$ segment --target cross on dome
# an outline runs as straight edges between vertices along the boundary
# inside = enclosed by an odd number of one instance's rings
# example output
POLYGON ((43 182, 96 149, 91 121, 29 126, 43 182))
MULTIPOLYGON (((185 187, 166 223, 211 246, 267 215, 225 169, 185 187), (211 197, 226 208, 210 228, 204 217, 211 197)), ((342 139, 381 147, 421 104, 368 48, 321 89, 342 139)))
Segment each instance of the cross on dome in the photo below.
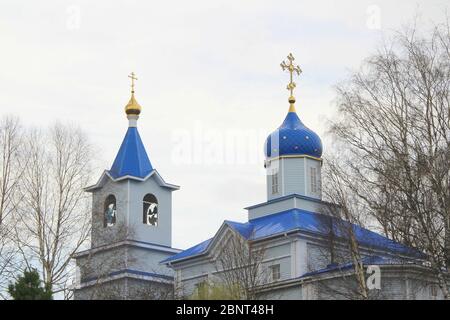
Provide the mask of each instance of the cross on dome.
POLYGON ((127 76, 131 79, 131 97, 128 103, 125 108, 125 112, 130 120, 130 118, 130 117, 132 118, 131 120, 133 120, 133 125, 136 120, 137 120, 139 115, 141 112, 142 108, 136 100, 134 96, 135 91, 134 88, 135 84, 135 80, 139 79, 136 77, 134 72, 131 72, 131 74, 127 76))
POLYGON ((135 85, 134 81, 139 79, 136 77, 134 72, 131 72, 131 74, 127 76, 130 78, 131 78, 131 83, 132 93, 134 93, 134 85, 135 85))
POLYGON ((292 53, 288 53, 290 54, 286 57, 288 62, 284 61, 282 61, 280 65, 283 70, 284 71, 288 71, 290 75, 290 81, 286 87, 289 92, 290 90, 290 96, 288 100, 290 104, 290 112, 295 112, 295 108, 294 104, 296 100, 293 94, 294 89, 296 88, 296 84, 293 80, 293 74, 297 74, 298 77, 302 72, 302 71, 299 65, 295 65, 294 62, 295 59, 292 53))

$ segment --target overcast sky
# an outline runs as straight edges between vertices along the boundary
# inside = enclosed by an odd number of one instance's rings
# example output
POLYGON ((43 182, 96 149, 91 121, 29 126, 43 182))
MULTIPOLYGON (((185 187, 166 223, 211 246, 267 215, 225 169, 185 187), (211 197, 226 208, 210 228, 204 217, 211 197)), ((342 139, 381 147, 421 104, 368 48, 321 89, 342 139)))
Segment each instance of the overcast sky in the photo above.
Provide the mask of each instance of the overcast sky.
POLYGON ((297 111, 305 124, 322 136, 325 150, 333 147, 324 136, 327 119, 333 116, 333 85, 344 79, 395 29, 399 29, 419 15, 419 28, 427 28, 431 21, 444 21, 449 0, 404 1, 243 1, 129 1, 40 1, 0 0, 0 114, 11 113, 18 115, 26 125, 46 126, 58 120, 77 123, 88 135, 96 148, 99 166, 93 180, 97 180, 103 169, 110 168, 127 128, 127 122, 123 109, 129 98, 129 72, 137 73, 136 96, 143 109, 138 126, 151 161, 167 182, 180 185, 173 198, 173 243, 175 247, 185 248, 212 236, 224 219, 245 221, 247 216, 244 207, 265 201, 266 195, 263 165, 263 145, 265 136, 280 125, 288 109, 286 85, 289 78, 278 65, 291 51, 304 71, 297 81, 297 111), (233 136, 240 142, 233 145, 233 136))

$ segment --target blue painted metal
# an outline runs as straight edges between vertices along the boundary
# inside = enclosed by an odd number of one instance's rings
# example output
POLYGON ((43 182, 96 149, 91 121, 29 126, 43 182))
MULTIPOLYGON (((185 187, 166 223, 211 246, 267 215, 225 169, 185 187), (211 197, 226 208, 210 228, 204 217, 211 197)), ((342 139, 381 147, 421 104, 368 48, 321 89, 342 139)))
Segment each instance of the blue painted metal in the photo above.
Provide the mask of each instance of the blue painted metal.
POLYGON ((166 263, 175 260, 183 259, 184 258, 191 257, 205 253, 208 246, 213 239, 214 238, 211 238, 198 244, 185 250, 166 259, 160 262, 161 263, 166 263))
POLYGON ((254 226, 250 223, 242 223, 230 221, 225 221, 225 223, 242 235, 245 239, 250 239, 252 236, 254 230, 254 226))
MULTIPOLYGON (((417 250, 406 246, 385 237, 379 234, 343 220, 325 215, 311 212, 299 209, 292 209, 281 212, 250 220, 249 222, 243 223, 228 221, 224 222, 248 240, 258 240, 287 233, 298 231, 324 236, 328 236, 332 231, 335 237, 343 239, 349 239, 346 230, 352 229, 357 241, 360 245, 383 250, 395 254, 399 254, 416 258, 425 258, 424 254, 417 250)), ((210 239, 166 259, 162 262, 167 262, 186 258, 205 253, 212 239, 210 239)))
MULTIPOLYGON (((129 269, 122 269, 124 270, 120 270, 109 273, 108 276, 109 277, 127 273, 142 276, 146 276, 159 278, 173 281, 174 277, 166 275, 155 273, 146 272, 137 270, 129 269)), ((96 280, 99 278, 97 277, 89 277, 81 280, 81 283, 84 283, 96 280)))
MULTIPOLYGON (((360 260, 365 265, 394 265, 415 264, 414 260, 409 260, 392 258, 377 256, 367 256, 360 260)), ((346 263, 329 266, 325 268, 306 273, 299 278, 303 278, 320 274, 337 271, 344 271, 352 269, 354 266, 354 262, 346 262, 346 263)))
POLYGON ((312 202, 313 202, 330 206, 338 207, 338 205, 336 204, 321 200, 321 199, 314 198, 294 193, 272 199, 265 202, 254 205, 244 208, 244 209, 248 210, 264 206, 273 203, 279 202, 290 198, 294 198, 294 197, 312 202))
POLYGON ((269 136, 266 140, 265 147, 265 153, 266 157, 273 157, 285 155, 307 155, 320 158, 322 154, 322 143, 320 137, 314 132, 303 124, 295 112, 289 112, 281 126, 271 134, 269 136))
POLYGON ((136 127, 129 127, 116 157, 109 173, 112 177, 116 179, 127 175, 140 178, 146 177, 153 169, 138 131, 136 127))

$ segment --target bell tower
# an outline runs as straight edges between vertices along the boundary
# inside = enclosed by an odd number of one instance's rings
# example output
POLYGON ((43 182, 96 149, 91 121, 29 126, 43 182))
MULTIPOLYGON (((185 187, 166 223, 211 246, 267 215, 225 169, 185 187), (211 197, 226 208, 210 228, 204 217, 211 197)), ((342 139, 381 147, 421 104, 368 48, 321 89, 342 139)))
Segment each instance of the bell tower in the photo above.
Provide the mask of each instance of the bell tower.
POLYGON ((96 184, 85 189, 92 194, 92 216, 91 249, 79 253, 75 256, 79 270, 79 282, 75 291, 75 298, 84 299, 90 294, 95 298, 101 299, 101 291, 115 292, 109 289, 105 291, 103 286, 96 288, 99 278, 107 287, 114 283, 120 291, 114 298, 130 298, 139 299, 139 290, 146 290, 158 295, 170 291, 172 280, 172 271, 159 264, 161 260, 179 251, 171 248, 172 226, 172 192, 180 188, 175 185, 167 183, 152 165, 138 131, 137 125, 142 109, 135 97, 135 74, 131 72, 131 97, 124 109, 128 120, 128 129, 110 170, 105 170, 96 184))

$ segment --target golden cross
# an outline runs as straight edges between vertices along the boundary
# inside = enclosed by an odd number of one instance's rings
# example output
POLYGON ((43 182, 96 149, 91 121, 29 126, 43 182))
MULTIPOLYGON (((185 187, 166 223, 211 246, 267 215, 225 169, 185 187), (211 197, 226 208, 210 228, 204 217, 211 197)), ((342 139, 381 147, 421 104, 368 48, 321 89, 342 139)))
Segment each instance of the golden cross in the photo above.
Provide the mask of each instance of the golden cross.
POLYGON ((135 73, 133 72, 132 71, 130 75, 127 76, 130 78, 131 78, 131 83, 132 93, 134 93, 134 81, 139 79, 136 76, 135 78, 135 73))
POLYGON ((302 72, 301 68, 297 65, 294 65, 293 61, 295 60, 294 56, 290 52, 287 58, 289 62, 284 61, 279 65, 282 67, 283 71, 287 70, 290 74, 290 81, 288 85, 287 86, 287 90, 291 91, 290 92, 291 97, 293 97, 293 91, 296 87, 296 83, 293 80, 293 75, 295 72, 299 76, 302 72))

